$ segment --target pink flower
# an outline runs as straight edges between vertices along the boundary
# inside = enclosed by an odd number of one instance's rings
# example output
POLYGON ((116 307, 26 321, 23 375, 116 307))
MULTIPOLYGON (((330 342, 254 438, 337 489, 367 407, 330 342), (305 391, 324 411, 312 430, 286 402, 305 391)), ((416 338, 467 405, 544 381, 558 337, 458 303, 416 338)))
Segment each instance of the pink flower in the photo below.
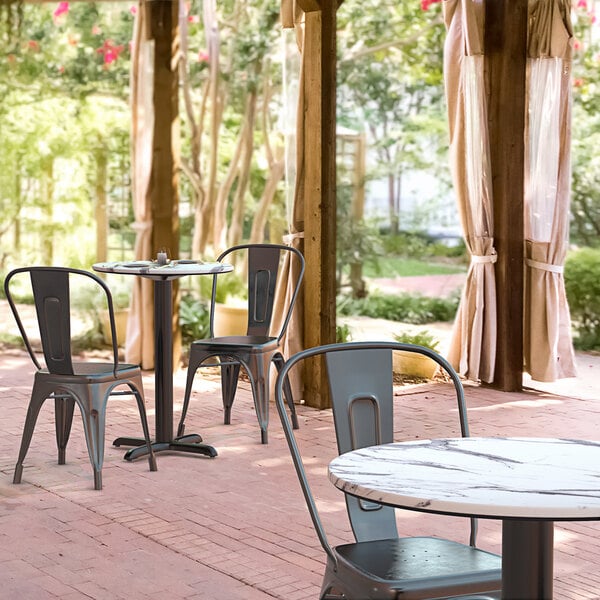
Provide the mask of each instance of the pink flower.
POLYGON ((137 6, 133 5, 132 5, 129 10, 131 15, 135 15, 134 16, 137 14, 137 10, 138 10, 137 6))
POLYGON ((198 54, 198 62, 204 62, 208 63, 210 58, 207 52, 201 50, 198 54))
POLYGON ((32 51, 37 53, 40 49, 39 43, 37 41, 33 40, 29 40, 27 43, 27 48, 32 51))
POLYGON ((56 23, 62 16, 66 16, 69 11, 69 2, 63 1, 58 4, 57 8, 53 11, 53 18, 56 23))
POLYGON ((428 10, 432 6, 430 5, 438 3, 442 0, 421 0, 421 9, 425 11, 428 10))
POLYGON ((91 31, 92 35, 100 35, 102 32, 101 28, 97 25, 94 25, 91 31))
POLYGON ((582 50, 583 49, 583 45, 581 41, 577 39, 574 39, 573 44, 573 49, 576 51, 582 50))
POLYGON ((577 7, 578 8, 588 9, 587 8, 587 1, 585 0, 578 0, 577 7))
POLYGON ((104 64, 105 68, 109 65, 117 60, 119 56, 124 50, 124 45, 115 46, 112 40, 106 40, 101 48, 97 49, 98 54, 103 54, 104 58, 104 64))
POLYGON ((199 15, 189 15, 188 18, 188 22, 192 23, 193 24, 197 24, 200 22, 200 18, 199 15))
POLYGON ((573 81, 574 88, 575 87, 582 87, 584 83, 584 80, 581 78, 575 78, 573 81))

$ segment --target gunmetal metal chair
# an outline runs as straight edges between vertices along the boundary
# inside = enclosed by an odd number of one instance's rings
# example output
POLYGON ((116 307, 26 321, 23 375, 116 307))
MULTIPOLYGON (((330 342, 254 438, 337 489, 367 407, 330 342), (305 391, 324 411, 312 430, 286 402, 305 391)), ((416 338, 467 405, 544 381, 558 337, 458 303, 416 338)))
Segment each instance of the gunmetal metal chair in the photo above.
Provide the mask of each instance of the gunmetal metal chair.
POLYGON ((276 404, 295 467, 314 527, 328 558, 321 591, 321 599, 387 600, 392 599, 415 600, 451 598, 498 598, 501 588, 501 557, 475 547, 476 521, 471 519, 470 545, 433 537, 399 537, 393 508, 345 494, 348 515, 356 541, 334 547, 329 544, 303 464, 301 454, 283 404, 284 382, 293 368, 309 359, 324 357, 329 384, 338 450, 340 454, 359 448, 393 441, 393 383, 392 354, 399 350, 423 354, 435 361, 450 376, 455 388, 461 434, 468 437, 468 425, 462 384, 450 364, 438 354, 424 347, 394 342, 351 342, 316 347, 298 353, 289 359, 279 373, 275 389, 276 404))
MULTIPOLYGON (((243 366, 250 380, 255 408, 261 431, 261 442, 265 445, 268 441, 270 366, 272 362, 280 369, 285 360, 281 351, 281 342, 288 326, 304 274, 304 258, 298 250, 289 246, 273 244, 245 244, 229 248, 216 259, 238 265, 241 261, 246 265, 247 277, 248 322, 245 335, 231 335, 215 337, 215 307, 219 291, 219 284, 227 279, 227 275, 213 276, 210 313, 210 338, 195 341, 191 344, 185 394, 177 436, 184 435, 186 418, 195 374, 200 366, 219 366, 221 371, 222 393, 225 425, 231 423, 231 408, 235 397, 240 369, 243 366), (276 285, 285 267, 292 282, 290 292, 286 296, 282 320, 276 332, 272 330, 276 285), (218 362, 204 362, 216 357, 218 362)), ((290 387, 287 381, 284 390, 291 413, 294 428, 299 428, 290 387)))
POLYGON ((6 296, 27 350, 37 370, 26 417, 18 460, 14 472, 13 483, 21 483, 24 460, 30 445, 38 415, 45 400, 53 398, 55 405, 55 425, 58 450, 58 464, 65 464, 67 444, 69 440, 75 404, 79 406, 82 416, 89 457, 93 468, 95 490, 102 490, 102 469, 104 454, 105 422, 106 407, 109 396, 132 395, 136 398, 143 430, 149 453, 149 466, 151 471, 158 470, 151 444, 145 409, 140 366, 119 363, 117 341, 112 297, 109 289, 103 281, 95 275, 83 270, 58 267, 35 266, 15 269, 9 273, 4 282, 6 296), (100 296, 106 299, 112 336, 112 362, 91 362, 74 360, 71 347, 71 291, 76 280, 99 286, 100 296), (45 363, 43 367, 33 349, 10 288, 21 279, 24 284, 28 274, 32 288, 45 363), (115 389, 123 385, 130 389, 115 389))

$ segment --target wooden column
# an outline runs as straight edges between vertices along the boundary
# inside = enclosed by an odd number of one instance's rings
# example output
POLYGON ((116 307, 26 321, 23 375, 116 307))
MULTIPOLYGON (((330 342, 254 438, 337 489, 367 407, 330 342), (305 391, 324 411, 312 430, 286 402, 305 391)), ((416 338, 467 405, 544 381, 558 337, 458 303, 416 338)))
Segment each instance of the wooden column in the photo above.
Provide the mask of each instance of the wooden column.
MULTIPOLYGON (((178 65, 175 59, 179 51, 178 16, 178 2, 169 0, 149 0, 147 4, 149 19, 150 35, 154 42, 154 69, 153 102, 155 109, 152 166, 150 185, 150 198, 153 223, 152 238, 152 254, 155 258, 159 248, 167 248, 171 256, 179 257, 179 203, 178 178, 180 159, 178 97, 178 65)), ((173 321, 174 329, 174 364, 178 366, 181 344, 178 323, 178 307, 177 294, 178 286, 174 285, 173 321)))
POLYGON ((524 168, 524 139, 526 88, 527 0, 495 0, 486 2, 485 46, 487 79, 489 94, 489 125, 494 213, 495 246, 498 253, 496 268, 498 338, 495 374, 493 386, 504 391, 517 391, 522 389, 523 359, 523 318, 524 168))
MULTIPOLYGON (((326 0, 300 0, 301 7, 306 11, 304 51, 307 57, 305 73, 305 175, 304 222, 305 226, 304 253, 306 261, 306 273, 304 283, 304 344, 306 348, 335 342, 336 306, 335 270, 336 264, 336 42, 336 17, 337 3, 326 0)), ((305 401, 309 406, 324 408, 329 406, 326 378, 320 362, 315 361, 307 367, 305 375, 305 401)))

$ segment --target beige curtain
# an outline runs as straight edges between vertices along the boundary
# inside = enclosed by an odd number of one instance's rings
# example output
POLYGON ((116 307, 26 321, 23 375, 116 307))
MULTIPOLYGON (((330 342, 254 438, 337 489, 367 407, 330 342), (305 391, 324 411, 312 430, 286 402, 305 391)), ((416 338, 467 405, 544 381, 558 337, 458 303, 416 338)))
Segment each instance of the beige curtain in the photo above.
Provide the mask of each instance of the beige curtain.
POLYGON ((570 195, 571 50, 572 30, 570 20, 571 0, 529 0, 528 83, 525 167, 525 284, 524 359, 525 369, 535 381, 550 381, 576 375, 571 337, 570 317, 564 286, 563 270, 568 242, 569 209, 570 195))
MULTIPOLYGON (((132 55, 131 92, 132 131, 132 173, 133 205, 135 220, 133 227, 136 233, 135 250, 135 259, 146 260, 151 258, 152 215, 148 191, 149 187, 152 162, 154 109, 153 104, 153 76, 154 42, 146 37, 147 26, 146 22, 145 1, 140 1, 135 22, 132 55)), ((138 277, 133 277, 133 291, 127 329, 126 350, 126 360, 131 363, 140 364, 143 369, 152 369, 154 365, 154 348, 153 285, 152 281, 138 277)))
MULTIPOLYGON (((304 100, 305 96, 304 81, 304 63, 305 57, 303 53, 304 27, 304 13, 297 5, 296 0, 281 0, 281 22, 283 28, 295 28, 298 47, 301 56, 296 127, 295 178, 294 192, 292 205, 289 209, 289 234, 284 236, 283 243, 294 247, 303 252, 304 226, 304 113, 304 100)), ((285 358, 289 357, 303 349, 303 326, 304 318, 302 290, 301 290, 282 345, 285 358)), ((278 283, 275 304, 274 328, 279 328, 284 316, 283 307, 287 305, 289 298, 293 292, 292 281, 296 280, 298 274, 294 272, 295 264, 287 260, 282 271, 284 275, 278 283)), ((298 373, 291 373, 291 384, 294 398, 301 398, 303 394, 301 378, 298 373)))
POLYGON ((482 0, 448 0, 443 4, 447 35, 444 50, 444 71, 449 123, 451 168, 465 242, 471 258, 466 282, 452 333, 448 359, 459 373, 469 379, 489 382, 493 381, 496 349, 496 295, 494 265, 496 258, 493 236, 493 205, 491 185, 491 175, 483 63, 484 6, 482 0))

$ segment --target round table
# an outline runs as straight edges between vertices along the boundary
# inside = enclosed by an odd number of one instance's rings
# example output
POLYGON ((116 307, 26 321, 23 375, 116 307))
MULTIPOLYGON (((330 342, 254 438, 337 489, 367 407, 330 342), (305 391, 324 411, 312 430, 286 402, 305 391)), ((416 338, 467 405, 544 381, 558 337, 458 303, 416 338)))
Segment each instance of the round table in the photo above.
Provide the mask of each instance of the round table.
POLYGON ((516 600, 552 599, 553 559, 553 521, 600 520, 600 442, 562 439, 518 438, 477 438, 473 437, 415 441, 388 444, 355 450, 335 458, 329 465, 329 477, 336 487, 354 496, 401 508, 442 514, 502 519, 503 588, 502 598, 516 600))
MULTIPOLYGON (((156 432, 153 448, 155 452, 166 451, 175 451, 216 456, 218 452, 210 445, 199 443, 203 440, 199 434, 189 434, 176 438, 173 434, 173 353, 172 330, 172 280, 189 275, 211 275, 232 271, 234 266, 224 263, 187 260, 172 260, 164 265, 153 261, 102 262, 94 264, 92 268, 99 272, 141 276, 154 280, 154 325, 155 347, 155 390, 156 432)), ((144 439, 132 438, 119 438, 112 443, 117 446, 123 445, 135 446, 124 455, 127 460, 132 460, 145 454, 147 450, 144 439)))

